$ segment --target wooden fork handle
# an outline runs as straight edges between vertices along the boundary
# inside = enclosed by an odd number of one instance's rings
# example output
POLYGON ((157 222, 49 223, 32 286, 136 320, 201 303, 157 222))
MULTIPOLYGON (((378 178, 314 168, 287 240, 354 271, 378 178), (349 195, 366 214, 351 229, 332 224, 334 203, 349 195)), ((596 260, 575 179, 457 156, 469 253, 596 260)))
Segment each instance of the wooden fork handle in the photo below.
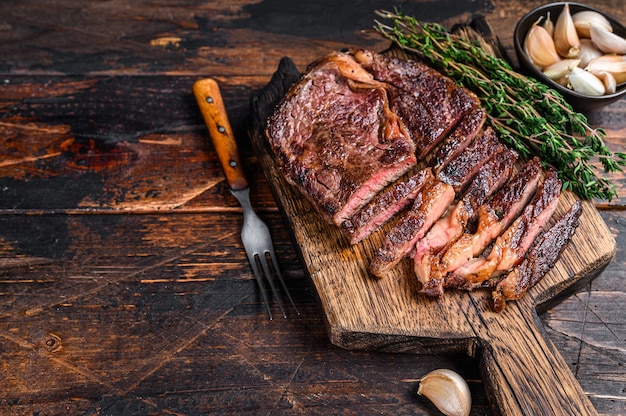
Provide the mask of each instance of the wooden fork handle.
POLYGON ((206 78, 195 82, 193 86, 193 92, 203 117, 214 147, 216 151, 226 178, 232 190, 240 190, 248 188, 248 183, 243 170, 241 163, 237 145, 227 114, 218 84, 214 79, 206 78))

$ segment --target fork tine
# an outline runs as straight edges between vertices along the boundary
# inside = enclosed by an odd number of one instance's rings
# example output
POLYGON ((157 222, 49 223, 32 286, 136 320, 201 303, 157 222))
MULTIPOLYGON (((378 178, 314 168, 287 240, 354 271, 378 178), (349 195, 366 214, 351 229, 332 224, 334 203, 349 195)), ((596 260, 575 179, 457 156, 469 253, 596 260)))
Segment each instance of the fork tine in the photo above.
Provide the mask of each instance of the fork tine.
MULTIPOLYGON (((281 297, 276 288, 270 272, 265 254, 269 252, 266 248, 265 252, 259 254, 259 260, 271 289, 274 296, 285 319, 287 316, 283 306, 281 297)), ((275 267, 276 271, 278 269, 275 267)))
POLYGON ((272 320, 272 315, 269 301, 263 280, 255 258, 256 257, 254 253, 247 253, 248 258, 251 266, 260 291, 266 308, 269 316, 269 319, 272 320))
POLYGON ((300 315, 300 313, 296 306, 296 305, 287 287, 279 268, 277 260, 276 255, 272 246, 268 250, 274 269, 283 289, 289 300, 292 306, 298 315, 300 315))

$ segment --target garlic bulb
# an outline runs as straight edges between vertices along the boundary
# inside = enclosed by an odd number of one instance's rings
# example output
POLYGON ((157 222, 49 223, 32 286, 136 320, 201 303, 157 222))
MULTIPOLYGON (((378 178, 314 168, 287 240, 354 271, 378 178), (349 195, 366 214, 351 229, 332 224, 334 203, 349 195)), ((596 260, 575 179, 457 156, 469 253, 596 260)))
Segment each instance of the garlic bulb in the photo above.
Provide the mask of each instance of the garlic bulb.
POLYGON ((533 64, 541 68, 548 66, 560 60, 561 59, 556 51, 553 39, 544 27, 534 24, 530 29, 526 36, 524 44, 526 52, 533 64))
POLYGON ((426 396, 445 416, 468 416, 471 409, 471 396, 468 385, 462 377, 457 373, 451 370, 445 369, 434 370, 422 377, 417 393, 426 396))
POLYGON ((570 11, 569 4, 566 2, 563 8, 557 19, 554 30, 554 41, 557 52, 563 57, 568 58, 573 58, 577 56, 580 50, 580 41, 570 11))
POLYGON ((596 76, 590 72, 578 67, 572 67, 568 76, 569 84, 573 90, 582 94, 593 96, 600 96, 605 94, 606 90, 603 82, 596 76))
POLYGON ((608 19, 603 15, 597 12, 589 10, 585 10, 576 13, 572 15, 572 19, 578 33, 580 37, 589 38, 590 34, 589 26, 590 22, 598 26, 604 27, 607 31, 612 32, 613 30, 612 26, 608 19))
POLYGON ((609 53, 626 54, 626 39, 606 30, 605 28, 592 22, 589 25, 591 40, 594 46, 601 51, 605 53, 609 53))

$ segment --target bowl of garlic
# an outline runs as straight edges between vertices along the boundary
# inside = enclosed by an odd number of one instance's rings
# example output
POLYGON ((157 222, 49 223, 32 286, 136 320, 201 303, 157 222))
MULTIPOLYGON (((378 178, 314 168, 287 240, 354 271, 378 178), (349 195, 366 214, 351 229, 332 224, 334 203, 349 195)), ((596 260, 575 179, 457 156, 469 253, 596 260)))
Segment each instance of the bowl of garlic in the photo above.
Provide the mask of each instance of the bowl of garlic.
POLYGON ((561 93, 576 111, 586 112, 595 110, 618 100, 626 94, 626 27, 610 16, 595 8, 578 3, 564 2, 556 2, 541 6, 527 13, 517 24, 514 31, 514 44, 519 63, 523 71, 561 93))

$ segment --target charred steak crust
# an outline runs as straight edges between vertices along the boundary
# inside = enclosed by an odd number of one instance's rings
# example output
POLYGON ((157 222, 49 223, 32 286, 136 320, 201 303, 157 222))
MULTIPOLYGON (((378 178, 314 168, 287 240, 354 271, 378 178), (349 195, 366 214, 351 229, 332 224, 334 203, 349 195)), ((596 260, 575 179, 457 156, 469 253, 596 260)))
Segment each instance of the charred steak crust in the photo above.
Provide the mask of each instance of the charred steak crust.
POLYGON ((480 258, 472 261, 463 273, 455 273, 454 278, 449 280, 448 285, 467 290, 471 290, 483 286, 493 286, 496 280, 522 261, 526 253, 537 237, 544 229, 557 207, 562 185, 555 171, 550 170, 531 201, 525 208, 521 215, 497 238, 486 258, 480 258))
POLYGON ((414 249, 415 245, 441 216, 452 202, 455 196, 453 188, 449 185, 435 179, 425 186, 416 199, 410 210, 403 215, 388 233, 382 246, 376 253, 370 265, 370 271, 377 277, 383 277, 397 264, 414 249))
POLYGON ((436 150, 434 155, 433 166, 437 174, 446 167, 449 162, 461 153, 481 130, 486 119, 487 113, 484 108, 478 107, 464 116, 451 133, 447 136, 436 150))
POLYGON ((528 290, 539 282, 554 266, 567 244, 573 236, 578 226, 582 210, 582 201, 576 201, 567 213, 562 216, 554 225, 543 234, 524 259, 521 264, 511 271, 504 280, 498 283, 492 294, 494 310, 500 312, 505 309, 506 300, 516 300, 522 297, 528 290))
POLYGON ((479 100, 473 93, 466 89, 458 86, 452 80, 426 65, 420 62, 385 56, 367 51, 360 50, 355 52, 355 57, 373 76, 377 80, 387 84, 389 92, 392 110, 397 114, 407 127, 416 145, 417 158, 422 158, 433 149, 458 122, 465 115, 479 106, 479 100))
POLYGON ((433 297, 442 296, 444 289, 444 280, 446 271, 442 265, 441 258, 446 249, 452 245, 463 234, 469 222, 475 218, 477 210, 489 196, 502 186, 509 178, 518 155, 505 147, 481 167, 476 176, 467 189, 461 200, 446 215, 436 222, 425 237, 417 243, 414 258, 414 271, 421 285, 420 293, 433 297))
POLYGON ((482 134, 477 135, 469 146, 450 161, 450 162, 444 169, 439 172, 438 177, 441 181, 453 186, 455 192, 459 193, 470 183, 481 167, 485 164, 496 154, 505 149, 505 147, 491 128, 487 128, 482 134))
POLYGON ((396 214, 412 203, 426 183, 434 179, 434 175, 429 167, 421 170, 417 173, 401 180, 386 189, 380 193, 371 201, 349 219, 345 220, 340 226, 345 235, 349 238, 351 243, 355 244, 367 237, 373 232, 388 221, 396 214))

